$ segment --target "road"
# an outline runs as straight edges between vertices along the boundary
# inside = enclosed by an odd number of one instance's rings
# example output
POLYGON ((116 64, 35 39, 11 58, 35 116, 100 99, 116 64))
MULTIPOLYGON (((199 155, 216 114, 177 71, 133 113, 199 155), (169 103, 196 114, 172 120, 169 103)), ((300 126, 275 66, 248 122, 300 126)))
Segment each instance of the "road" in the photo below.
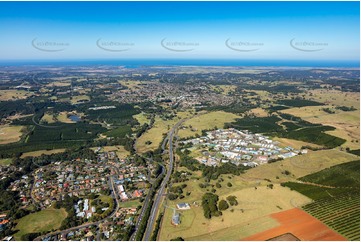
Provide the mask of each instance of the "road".
POLYGON ((174 163, 173 144, 173 138, 174 134, 179 127, 186 119, 182 119, 175 125, 173 127, 168 134, 167 139, 169 143, 169 164, 166 175, 161 184, 155 199, 147 225, 143 241, 144 240, 149 242, 150 238, 155 221, 156 223, 156 218, 162 199, 166 186, 167 185, 169 180, 172 173, 174 163))
MULTIPOLYGON (((147 195, 143 205, 137 221, 135 227, 135 229, 131 237, 130 236, 130 241, 135 241, 135 238, 139 228, 139 226, 144 217, 145 213, 145 212, 147 209, 148 208, 150 199, 153 199, 149 196, 152 194, 153 187, 151 187, 147 195)), ((162 176, 164 174, 165 170, 164 166, 162 166, 162 173, 158 176, 162 176)))

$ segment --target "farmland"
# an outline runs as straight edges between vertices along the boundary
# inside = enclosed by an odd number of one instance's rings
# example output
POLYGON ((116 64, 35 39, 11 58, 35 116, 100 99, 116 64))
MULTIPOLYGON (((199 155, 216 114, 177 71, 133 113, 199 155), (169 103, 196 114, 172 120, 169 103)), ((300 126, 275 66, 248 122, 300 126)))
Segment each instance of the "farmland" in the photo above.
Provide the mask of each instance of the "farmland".
POLYGON ((314 202, 301 207, 307 212, 318 219, 350 240, 360 240, 360 192, 359 194, 360 179, 359 175, 360 167, 359 160, 358 160, 334 166, 298 179, 303 182, 307 182, 306 184, 289 182, 285 185, 313 199, 314 202), (321 187, 323 186, 330 186, 328 187, 321 187))
POLYGON ((241 239, 247 241, 265 241, 283 234, 291 234, 300 240, 305 241, 345 241, 346 238, 338 234, 315 218, 298 208, 294 208, 292 209, 276 213, 270 215, 271 218, 276 220, 280 225, 275 227, 253 235, 247 237, 241 239))

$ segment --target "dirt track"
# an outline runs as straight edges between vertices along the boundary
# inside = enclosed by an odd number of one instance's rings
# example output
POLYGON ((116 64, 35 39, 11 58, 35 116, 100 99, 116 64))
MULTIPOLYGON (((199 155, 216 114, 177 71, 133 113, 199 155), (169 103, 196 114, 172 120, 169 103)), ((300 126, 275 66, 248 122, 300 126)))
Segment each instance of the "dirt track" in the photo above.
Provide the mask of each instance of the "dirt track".
POLYGON ((287 233, 291 233, 301 240, 314 241, 346 241, 347 239, 337 233, 329 228, 321 222, 315 218, 303 211, 297 208, 296 208, 270 215, 273 219, 277 220, 280 224, 280 226, 262 232, 242 239, 248 241, 264 241, 278 236, 287 233))

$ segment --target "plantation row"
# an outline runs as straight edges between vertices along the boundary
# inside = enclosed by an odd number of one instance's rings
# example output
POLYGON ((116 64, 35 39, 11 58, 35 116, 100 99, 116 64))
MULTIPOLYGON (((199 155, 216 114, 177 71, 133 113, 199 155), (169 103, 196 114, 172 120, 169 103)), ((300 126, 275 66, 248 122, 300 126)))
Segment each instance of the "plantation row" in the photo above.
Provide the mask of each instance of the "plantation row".
POLYGON ((325 185, 339 187, 353 187, 358 188, 360 185, 360 164, 359 160, 354 161, 343 164, 329 168, 323 170, 317 173, 311 174, 301 178, 302 181, 315 183, 325 185))
POLYGON ((348 239, 354 241, 360 241, 360 199, 359 194, 355 194, 352 196, 348 196, 338 197, 333 199, 329 199, 316 201, 303 207, 304 210, 330 227, 344 236, 348 239))
POLYGON ((360 240, 360 193, 359 189, 360 179, 359 175, 360 167, 359 159, 358 160, 334 166, 298 179, 300 180, 318 184, 334 186, 338 188, 326 188, 310 185, 291 182, 281 184, 287 186, 313 199, 315 201, 302 207, 304 210, 327 225, 328 226, 347 238, 347 239, 355 241, 360 240))

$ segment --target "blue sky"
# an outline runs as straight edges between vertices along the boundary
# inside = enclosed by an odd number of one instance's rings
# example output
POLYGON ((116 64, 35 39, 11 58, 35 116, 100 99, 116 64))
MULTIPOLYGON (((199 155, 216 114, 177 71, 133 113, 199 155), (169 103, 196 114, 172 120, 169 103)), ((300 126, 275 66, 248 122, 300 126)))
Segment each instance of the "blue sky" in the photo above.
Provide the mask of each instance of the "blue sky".
POLYGON ((268 60, 333 60, 352 61, 359 60, 359 14, 359 2, 0 2, 0 60, 48 59, 113 59, 156 58, 194 58, 268 60))

